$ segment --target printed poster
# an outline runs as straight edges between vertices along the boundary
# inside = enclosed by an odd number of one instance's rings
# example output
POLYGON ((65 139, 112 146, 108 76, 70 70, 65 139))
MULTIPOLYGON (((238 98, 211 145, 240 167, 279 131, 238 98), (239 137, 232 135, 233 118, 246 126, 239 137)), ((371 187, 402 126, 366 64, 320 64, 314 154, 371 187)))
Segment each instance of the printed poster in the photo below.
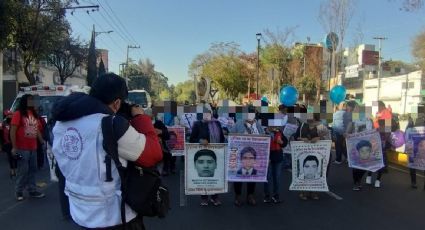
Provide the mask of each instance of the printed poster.
MULTIPOLYGON (((299 127, 295 124, 293 124, 287 123, 284 128, 283 130, 283 134, 287 139, 288 141, 292 140, 289 138, 295 134, 298 128, 299 127)), ((290 141, 289 144, 284 147, 283 150, 284 153, 291 153, 290 141)))
POLYGON ((228 150, 227 167, 228 181, 237 182, 267 182, 267 174, 269 159, 270 140, 270 136, 260 135, 249 135, 229 134, 228 139, 228 150))
POLYGON ((228 190, 228 184, 226 178, 225 166, 226 144, 209 144, 206 146, 199 144, 188 143, 185 147, 186 148, 185 167, 185 195, 207 195, 221 193, 226 193, 228 190))
POLYGON ((417 127, 410 129, 409 133, 406 134, 406 151, 409 155, 409 159, 408 166, 410 168, 421 170, 425 170, 425 127, 423 126, 421 127, 417 127))
POLYGON ((381 139, 379 133, 375 130, 370 130, 352 134, 351 134, 346 138, 346 142, 348 159, 349 167, 368 171, 375 172, 384 167, 383 156, 381 144, 381 139))
POLYGON ((329 191, 327 183, 326 173, 329 162, 332 141, 328 140, 322 140, 315 143, 308 143, 301 141, 291 141, 292 161, 292 182, 290 186, 290 190, 295 191, 317 191, 324 192, 329 191))
POLYGON ((167 127, 170 137, 170 139, 166 141, 166 143, 173 157, 174 156, 182 156, 184 155, 185 145, 185 127, 177 126, 170 126, 172 127, 167 127))

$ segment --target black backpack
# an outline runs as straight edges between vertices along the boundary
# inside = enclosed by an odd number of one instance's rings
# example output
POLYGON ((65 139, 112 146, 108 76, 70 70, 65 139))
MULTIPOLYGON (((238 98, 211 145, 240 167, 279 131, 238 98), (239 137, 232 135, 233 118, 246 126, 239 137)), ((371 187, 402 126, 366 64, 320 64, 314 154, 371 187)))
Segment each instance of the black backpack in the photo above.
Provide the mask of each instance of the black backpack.
POLYGON ((170 208, 169 192, 166 186, 163 185, 158 171, 154 168, 143 168, 134 164, 133 162, 128 162, 127 167, 123 167, 120 162, 118 156, 118 149, 117 140, 114 134, 113 121, 114 116, 107 116, 102 119, 103 148, 107 153, 105 158, 106 168, 106 181, 112 181, 113 179, 111 173, 111 163, 113 159, 121 179, 122 200, 121 205, 121 214, 122 222, 125 223, 125 204, 129 205, 132 209, 142 216, 165 218, 170 208))

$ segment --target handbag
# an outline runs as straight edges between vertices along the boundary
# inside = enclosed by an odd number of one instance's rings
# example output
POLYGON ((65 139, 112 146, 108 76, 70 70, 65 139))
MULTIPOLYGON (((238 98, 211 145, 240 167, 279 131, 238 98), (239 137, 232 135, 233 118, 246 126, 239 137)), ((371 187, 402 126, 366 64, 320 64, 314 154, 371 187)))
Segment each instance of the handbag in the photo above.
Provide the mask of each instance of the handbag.
POLYGON ((122 222, 125 223, 125 204, 129 205, 132 209, 140 215, 144 216, 164 218, 167 214, 170 208, 169 203, 169 192, 167 187, 163 185, 158 171, 154 168, 146 168, 138 166, 133 162, 128 162, 127 167, 123 167, 118 156, 118 147, 117 140, 114 134, 113 122, 114 116, 105 116, 102 120, 103 147, 107 154, 105 157, 106 169, 106 181, 112 181, 113 179, 111 173, 111 163, 113 160, 119 173, 121 180, 122 201, 121 204, 121 214, 122 222))

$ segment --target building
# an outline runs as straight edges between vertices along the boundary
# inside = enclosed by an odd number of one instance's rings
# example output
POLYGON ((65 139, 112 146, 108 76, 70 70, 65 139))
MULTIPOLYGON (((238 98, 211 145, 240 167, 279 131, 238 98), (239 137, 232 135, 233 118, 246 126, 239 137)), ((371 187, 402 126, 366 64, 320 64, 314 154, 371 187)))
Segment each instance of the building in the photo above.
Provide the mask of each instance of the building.
MULTIPOLYGON (((394 113, 404 114, 408 113, 415 112, 415 107, 421 102, 425 102, 425 76, 422 70, 401 75, 381 78, 380 82, 379 99, 383 101, 387 106, 390 105, 394 113)), ((366 105, 371 106, 375 100, 377 102, 378 94, 378 78, 373 78, 364 80, 363 94, 364 94, 363 101, 366 105)), ((372 108, 373 114, 376 113, 376 106, 372 108)))

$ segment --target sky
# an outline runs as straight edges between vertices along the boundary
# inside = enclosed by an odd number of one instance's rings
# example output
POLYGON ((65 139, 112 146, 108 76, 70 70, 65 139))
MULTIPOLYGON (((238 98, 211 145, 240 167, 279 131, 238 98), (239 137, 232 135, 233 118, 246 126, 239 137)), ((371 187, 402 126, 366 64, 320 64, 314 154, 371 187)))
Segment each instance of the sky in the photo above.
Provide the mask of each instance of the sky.
MULTIPOLYGON (((128 45, 140 46, 140 49, 130 49, 129 58, 136 60, 149 58, 155 65, 156 70, 163 73, 169 80, 169 84, 175 84, 189 79, 188 68, 195 56, 208 50, 211 44, 218 42, 234 42, 240 45, 241 50, 248 53, 255 52, 257 44, 256 33, 262 33, 267 29, 274 32, 283 31, 287 28, 296 27, 290 42, 306 42, 309 36, 311 44, 322 42, 327 33, 318 19, 320 4, 322 0, 163 0, 80 0, 80 6, 93 5, 99 5, 99 10, 88 13, 84 10, 67 11, 67 18, 71 24, 73 35, 85 41, 89 41, 94 24, 96 32, 114 30, 109 34, 99 34, 96 38, 96 48, 109 49, 109 70, 118 74, 119 64, 125 62, 128 45)), ((352 45, 354 37, 361 31, 363 35, 363 43, 378 45, 377 41, 372 38, 380 35, 389 39, 382 42, 382 57, 386 60, 390 59, 411 62, 415 61, 411 55, 411 47, 412 39, 421 31, 425 29, 425 8, 415 12, 406 12, 399 10, 402 0, 354 0, 355 6, 353 17, 347 30, 344 46, 352 45)))

